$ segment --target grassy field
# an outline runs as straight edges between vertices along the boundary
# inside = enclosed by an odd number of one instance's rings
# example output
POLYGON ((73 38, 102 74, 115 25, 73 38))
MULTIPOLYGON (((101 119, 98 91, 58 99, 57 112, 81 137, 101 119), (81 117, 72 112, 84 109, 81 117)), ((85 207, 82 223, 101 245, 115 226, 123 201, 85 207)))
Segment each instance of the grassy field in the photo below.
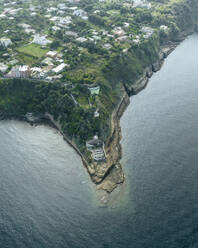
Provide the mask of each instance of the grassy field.
POLYGON ((24 54, 21 53, 16 57, 20 64, 26 64, 30 66, 31 66, 39 60, 38 58, 30 56, 28 56, 24 54))
POLYGON ((40 58, 44 56, 49 50, 45 48, 41 48, 39 45, 33 44, 29 44, 29 45, 21 47, 17 49, 18 52, 26 55, 31 56, 35 58, 40 58))

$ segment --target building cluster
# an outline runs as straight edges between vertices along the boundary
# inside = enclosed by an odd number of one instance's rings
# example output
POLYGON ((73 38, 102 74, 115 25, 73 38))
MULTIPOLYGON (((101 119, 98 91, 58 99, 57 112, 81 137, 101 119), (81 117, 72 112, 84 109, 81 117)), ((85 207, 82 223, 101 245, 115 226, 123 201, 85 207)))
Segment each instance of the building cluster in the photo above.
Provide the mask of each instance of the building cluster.
POLYGON ((22 66, 17 66, 13 67, 10 71, 6 76, 6 77, 13 78, 26 78, 30 76, 30 71, 31 73, 29 66, 24 65, 22 66))
POLYGON ((98 138, 97 134, 93 139, 86 142, 86 146, 89 151, 91 151, 91 155, 93 159, 93 160, 98 162, 101 161, 105 161, 106 159, 106 157, 104 147, 104 142, 98 138))
MULTIPOLYGON (((26 78, 41 79, 45 79, 51 81, 56 79, 60 79, 62 77, 60 73, 65 70, 68 66, 67 64, 63 63, 62 63, 57 66, 53 66, 35 67, 31 67, 27 65, 14 65, 9 72, 7 72, 9 67, 6 64, 0 63, 0 72, 6 75, 5 76, 5 77, 10 78, 26 78)), ((51 53, 53 53, 52 50, 51 53)))

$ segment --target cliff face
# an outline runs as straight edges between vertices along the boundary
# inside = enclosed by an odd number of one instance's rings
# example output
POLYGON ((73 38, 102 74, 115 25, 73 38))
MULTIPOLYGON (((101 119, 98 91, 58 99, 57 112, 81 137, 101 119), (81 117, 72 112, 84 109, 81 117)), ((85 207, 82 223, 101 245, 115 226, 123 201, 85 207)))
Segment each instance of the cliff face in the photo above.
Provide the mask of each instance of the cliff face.
POLYGON ((125 92, 120 102, 120 103, 112 115, 112 132, 109 138, 106 143, 105 147, 106 155, 106 162, 99 165, 98 164, 92 165, 95 168, 94 173, 92 177, 94 182, 98 183, 98 189, 102 189, 105 190, 110 193, 111 192, 116 188, 118 184, 120 184, 124 182, 124 175, 121 164, 120 165, 120 160, 122 156, 122 148, 120 143, 121 137, 121 132, 120 121, 119 121, 123 113, 129 104, 130 102, 128 94, 125 92))

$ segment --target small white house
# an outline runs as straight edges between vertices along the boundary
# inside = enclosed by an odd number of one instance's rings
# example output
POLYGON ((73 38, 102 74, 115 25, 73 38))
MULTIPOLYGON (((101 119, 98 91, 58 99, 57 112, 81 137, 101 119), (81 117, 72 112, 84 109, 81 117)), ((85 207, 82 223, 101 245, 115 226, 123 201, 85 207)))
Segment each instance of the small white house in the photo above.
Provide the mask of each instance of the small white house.
POLYGON ((62 72, 68 65, 64 63, 61 64, 52 70, 53 72, 57 74, 62 72))
POLYGON ((80 37, 75 40, 78 42, 83 43, 87 41, 87 38, 83 37, 80 37))
POLYGON ((49 51, 46 55, 53 58, 57 56, 57 52, 55 51, 49 51))
POLYGON ((8 72, 7 77, 14 78, 26 78, 30 76, 30 71, 31 73, 29 66, 25 65, 21 65, 23 66, 17 66, 13 67, 9 73, 8 72))
POLYGON ((35 34, 34 36, 33 43, 43 46, 47 46, 46 45, 51 43, 53 42, 49 40, 45 37, 47 36, 40 36, 39 34, 35 34))
POLYGON ((0 63, 0 72, 4 73, 8 70, 8 66, 2 63, 0 63))
POLYGON ((53 60, 52 58, 48 57, 47 57, 40 63, 45 64, 49 66, 53 66, 54 65, 53 60))
POLYGON ((4 37, 0 39, 0 42, 1 46, 5 47, 6 48, 11 45, 12 45, 12 41, 8 38, 4 37))
POLYGON ((85 20, 87 20, 88 19, 87 14, 88 13, 81 9, 76 9, 75 11, 74 9, 73 15, 76 16, 80 17, 85 20))
POLYGON ((87 88, 90 90, 91 95, 99 95, 100 91, 100 86, 95 86, 97 87, 91 87, 87 88))

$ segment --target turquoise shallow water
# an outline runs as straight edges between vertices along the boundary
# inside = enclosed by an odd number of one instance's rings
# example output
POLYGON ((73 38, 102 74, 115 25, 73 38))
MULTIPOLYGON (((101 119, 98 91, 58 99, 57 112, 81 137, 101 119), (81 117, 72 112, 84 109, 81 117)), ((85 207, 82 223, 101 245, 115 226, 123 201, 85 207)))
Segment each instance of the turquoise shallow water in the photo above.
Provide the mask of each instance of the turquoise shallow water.
POLYGON ((82 248, 129 248, 182 248, 191 248, 198 247, 198 102, 198 35, 193 35, 184 41, 168 58, 160 71, 153 76, 149 83, 148 87, 139 94, 131 98, 131 103, 121 121, 123 136, 122 142, 124 153, 122 161, 127 180, 125 185, 114 196, 113 208, 99 208, 95 196, 95 188, 76 153, 64 142, 62 138, 55 130, 44 126, 32 127, 25 123, 13 121, 0 121, 0 248, 7 248, 82 248))

